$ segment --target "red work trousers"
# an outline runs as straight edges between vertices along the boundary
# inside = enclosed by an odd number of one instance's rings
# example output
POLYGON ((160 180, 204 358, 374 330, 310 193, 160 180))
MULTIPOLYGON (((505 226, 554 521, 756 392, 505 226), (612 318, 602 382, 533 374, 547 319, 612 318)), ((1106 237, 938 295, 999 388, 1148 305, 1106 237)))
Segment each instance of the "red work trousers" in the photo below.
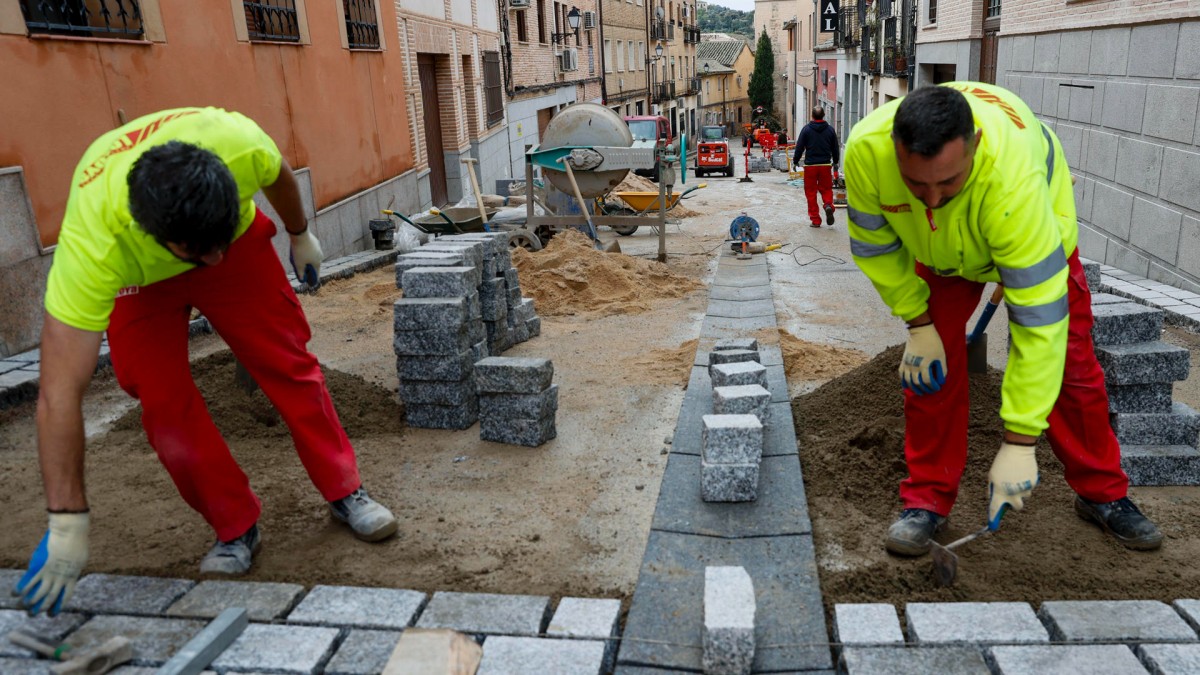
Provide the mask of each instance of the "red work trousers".
POLYGON ((276 227, 260 210, 249 230, 232 243, 220 264, 198 268, 166 280, 124 292, 117 300, 107 332, 115 374, 122 388, 141 402, 146 436, 186 502, 206 519, 223 542, 242 535, 258 521, 262 506, 214 423, 191 376, 188 354, 188 323, 191 307, 200 309, 281 414, 291 432, 299 457, 313 483, 328 502, 343 498, 361 485, 354 451, 338 419, 316 357, 306 350, 311 330, 271 243, 276 227))
POLYGON ((834 207, 832 187, 832 165, 805 165, 804 170, 804 189, 808 207, 808 214, 812 225, 820 225, 822 220, 817 201, 818 191, 824 205, 828 207, 834 207))
MULTIPOLYGON (((966 460, 969 413, 965 326, 979 302, 984 284, 956 277, 938 277, 918 262, 917 271, 930 287, 929 312, 947 353, 947 380, 939 392, 921 397, 910 391, 905 391, 905 450, 909 476, 899 484, 904 507, 926 509, 943 516, 948 515, 955 501, 966 460)), ((1109 422, 1108 400, 1103 372, 1093 351, 1091 297, 1077 251, 1069 259, 1068 295, 1070 318, 1063 387, 1048 419, 1047 438, 1057 458, 1064 464, 1066 482, 1083 498, 1097 502, 1109 502, 1127 496, 1128 479, 1120 466, 1120 448, 1109 422)))

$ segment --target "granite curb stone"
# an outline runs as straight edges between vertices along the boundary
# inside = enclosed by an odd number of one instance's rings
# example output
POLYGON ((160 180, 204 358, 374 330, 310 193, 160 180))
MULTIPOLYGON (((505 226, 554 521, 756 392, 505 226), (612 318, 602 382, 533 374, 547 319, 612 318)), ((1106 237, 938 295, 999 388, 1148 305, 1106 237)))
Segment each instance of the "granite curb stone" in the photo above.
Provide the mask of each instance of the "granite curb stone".
POLYGON ((1141 644, 1136 647, 1135 651, 1142 664, 1154 675, 1193 675, 1200 672, 1200 644, 1141 644))
POLYGON ((927 644, 950 644, 954 643, 977 644, 1009 644, 1044 643, 1049 641, 1048 633, 1029 604, 1020 602, 951 602, 947 603, 908 603, 905 608, 909 640, 914 643, 927 644))
POLYGON ((760 418, 752 414, 715 414, 702 416, 702 455, 709 464, 729 463, 756 464, 762 459, 763 441, 763 425, 760 418))
POLYGON ((394 331, 438 329, 456 329, 466 323, 473 317, 469 315, 470 307, 468 296, 451 298, 414 298, 404 297, 396 300, 393 305, 394 331))
POLYGON ((410 298, 464 297, 476 293, 481 281, 481 273, 477 267, 417 267, 407 270, 404 275, 404 295, 410 298))
POLYGON ((545 596, 509 595, 439 591, 435 593, 418 619, 416 626, 422 628, 447 628, 470 634, 538 636, 549 610, 550 597, 545 596))
POLYGON ((850 646, 843 649, 840 661, 841 671, 849 675, 907 675, 922 674, 993 675, 980 649, 969 647, 870 647, 850 646))
POLYGON ((1181 381, 1186 380, 1189 372, 1189 350, 1161 342, 1122 345, 1096 346, 1095 351, 1108 383, 1118 385, 1143 384, 1181 381))
POLYGON ((713 675, 748 675, 751 670, 755 649, 754 633, 756 606, 753 582, 742 566, 709 566, 705 568, 703 663, 705 673, 713 675))
POLYGON ((425 604, 426 594, 418 591, 398 589, 318 585, 312 588, 300 603, 287 616, 288 623, 309 624, 328 626, 349 626, 358 628, 401 629, 411 626, 418 613, 425 604))
POLYGON ((1093 306, 1094 322, 1092 332, 1094 344, 1103 346, 1108 345, 1143 343, 1157 341, 1161 335, 1163 320, 1163 311, 1136 303, 1126 302, 1093 306))
POLYGON ((228 607, 244 607, 252 621, 269 621, 282 618, 304 593, 306 587, 296 584, 263 582, 206 580, 199 583, 168 608, 164 615, 173 617, 213 619, 228 607))
POLYGON ((64 609, 68 611, 77 611, 96 614, 149 615, 160 615, 173 603, 195 586, 195 582, 190 580, 135 576, 126 576, 95 573, 83 577, 76 586, 73 596, 64 609))
POLYGON ((715 415, 752 415, 757 416, 764 426, 769 425, 769 406, 772 396, 770 391, 759 385, 741 385, 726 387, 714 387, 714 400, 713 407, 715 415))
POLYGON ((402 634, 397 631, 387 631, 354 629, 349 631, 324 669, 325 675, 375 675, 383 671, 402 634))
POLYGON ((459 430, 469 428, 478 421, 478 402, 474 401, 460 406, 433 405, 419 404, 405 405, 406 424, 411 427, 436 429, 459 430))
POLYGON ((455 356, 481 341, 469 321, 453 329, 410 330, 394 331, 393 344, 393 352, 399 356, 455 356))
POLYGON ((737 338, 725 338, 716 340, 712 347, 712 351, 719 351, 742 350, 757 351, 759 346, 756 338, 748 337, 739 337, 737 338))
POLYGON ((530 673, 540 673, 560 675, 599 675, 603 671, 607 646, 605 642, 586 640, 560 640, 531 637, 517 637, 497 636, 488 638, 484 641, 482 659, 476 675, 524 675, 530 673))
POLYGON ((895 606, 885 603, 838 603, 834 605, 833 632, 833 640, 843 646, 864 645, 905 644, 895 606))
POLYGON ((397 288, 404 289, 403 279, 406 272, 411 269, 419 267, 462 267, 466 261, 463 255, 457 253, 441 252, 436 253, 430 252, 408 254, 398 257, 394 265, 396 284, 397 288))
POLYGON ((107 615, 94 617, 66 638, 74 650, 81 651, 97 647, 113 637, 121 636, 129 639, 133 647, 132 665, 143 666, 157 666, 164 663, 205 627, 206 621, 177 618, 143 617, 120 615, 107 615))
POLYGON ((549 388, 552 384, 553 366, 551 360, 543 358, 499 357, 489 357, 476 362, 475 367, 478 390, 482 393, 504 393, 537 394, 549 388))
POLYGON ((479 405, 481 417, 539 419, 553 415, 558 408, 558 399, 559 385, 554 384, 544 391, 536 394, 497 394, 483 393, 479 394, 479 405))
POLYGON ((1121 466, 1128 476, 1131 486, 1189 486, 1200 485, 1200 452, 1195 447, 1184 445, 1137 445, 1121 444, 1121 466))
POLYGON ((1130 649, 1123 645, 1054 645, 1050 646, 998 646, 990 648, 990 655, 1000 675, 1076 675, 1082 673, 1102 673, 1106 675, 1145 675, 1146 671, 1130 649))
POLYGON ((719 387, 747 385, 757 385, 767 388, 767 370, 765 366, 752 361, 716 364, 711 367, 710 374, 714 388, 719 387))
POLYGON ((701 458, 701 496, 704 502, 743 502, 756 500, 758 495, 759 470, 761 466, 757 463, 710 463, 701 458))
POLYGON ((427 381, 401 382, 399 386, 399 397, 407 404, 419 404, 457 406, 463 406, 473 402, 477 403, 477 393, 473 377, 460 381, 427 381))
POLYGON ((1170 412, 1165 414, 1151 413, 1115 413, 1110 415, 1112 428, 1119 441, 1123 444, 1148 445, 1185 445, 1195 447, 1200 439, 1200 414, 1182 402, 1174 402, 1170 412))
POLYGON ((537 447, 555 438, 557 434, 555 419, 553 415, 536 419, 498 419, 494 417, 480 417, 480 438, 485 441, 530 447, 537 447))
POLYGON ((1167 413, 1171 410, 1173 391, 1173 383, 1157 383, 1126 385, 1117 385, 1107 384, 1106 389, 1108 396, 1110 413, 1167 413))
POLYGON ((1047 627, 1053 640, 1059 642, 1099 642, 1103 641, 1156 642, 1197 641, 1197 634, 1172 607, 1161 602, 1148 600, 1116 600, 1112 601, 1046 601, 1042 605, 1038 615, 1047 627))
POLYGON ((397 355, 397 374, 401 382, 412 381, 460 381, 474 376, 475 352, 475 344, 472 347, 454 355, 440 355, 436 358, 429 358, 423 355, 397 355))
POLYGON ((315 674, 331 655, 340 631, 334 628, 291 625, 250 624, 239 638, 214 660, 211 667, 219 671, 252 671, 259 670, 275 673, 315 674))
POLYGON ((716 350, 709 352, 709 360, 708 365, 713 366, 719 364, 723 364, 745 362, 760 362, 758 350, 732 349, 728 350, 716 350))
POLYGON ((484 257, 483 252, 484 248, 482 242, 448 241, 437 240, 423 246, 420 250, 456 253, 461 252, 464 258, 464 266, 470 266, 482 271, 484 257))

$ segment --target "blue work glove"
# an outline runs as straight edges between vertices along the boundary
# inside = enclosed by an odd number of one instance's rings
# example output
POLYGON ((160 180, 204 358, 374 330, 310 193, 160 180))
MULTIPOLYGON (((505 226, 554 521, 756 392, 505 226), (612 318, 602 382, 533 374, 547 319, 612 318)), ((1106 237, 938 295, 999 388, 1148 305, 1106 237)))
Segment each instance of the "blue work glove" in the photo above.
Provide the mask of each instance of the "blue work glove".
POLYGON ((323 253, 320 243, 310 229, 306 229, 302 234, 289 234, 291 245, 290 261, 297 279, 315 289, 320 283, 319 274, 323 253))
POLYGON ((995 531, 999 528, 1001 519, 1008 509, 1019 510, 1023 508, 1025 498, 1029 497, 1040 480, 1034 446, 1003 442, 994 460, 989 473, 989 495, 988 524, 989 530, 995 531))
POLYGON ((48 529, 33 555, 28 570, 17 583, 12 595, 21 595, 21 603, 33 616, 44 608, 51 617, 57 615, 70 597, 88 556, 88 536, 89 514, 85 513, 50 513, 48 529))
POLYGON ((943 343, 934 325, 931 323, 909 328, 909 338, 899 371, 903 388, 912 390, 919 395, 931 394, 940 390, 946 379, 946 356, 943 343))

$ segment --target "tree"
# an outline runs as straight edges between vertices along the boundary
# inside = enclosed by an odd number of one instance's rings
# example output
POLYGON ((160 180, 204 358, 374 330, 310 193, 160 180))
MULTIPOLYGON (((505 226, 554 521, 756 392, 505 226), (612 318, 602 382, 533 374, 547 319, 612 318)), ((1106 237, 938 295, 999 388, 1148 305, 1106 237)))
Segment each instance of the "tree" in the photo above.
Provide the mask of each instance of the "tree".
POLYGON ((702 32, 711 33, 715 32, 743 38, 748 42, 753 41, 753 11, 740 11, 709 3, 697 9, 697 23, 702 32))
POLYGON ((762 106, 766 115, 773 115, 775 94, 773 81, 775 68, 771 40, 764 29, 759 38, 755 55, 755 65, 748 87, 748 94, 751 106, 755 107, 762 106))

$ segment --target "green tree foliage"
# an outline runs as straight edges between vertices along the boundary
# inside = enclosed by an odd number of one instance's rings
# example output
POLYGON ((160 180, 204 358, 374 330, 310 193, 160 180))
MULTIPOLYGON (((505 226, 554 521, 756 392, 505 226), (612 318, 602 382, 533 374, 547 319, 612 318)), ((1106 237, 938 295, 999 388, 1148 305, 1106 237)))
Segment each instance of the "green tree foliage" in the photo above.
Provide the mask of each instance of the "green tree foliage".
POLYGON ((755 65, 748 87, 748 95, 752 107, 763 106, 765 114, 773 114, 775 99, 773 80, 775 67, 771 41, 764 28, 758 40, 755 56, 755 65))
POLYGON ((697 14, 697 24, 703 32, 717 32, 726 33, 733 37, 743 37, 749 44, 753 39, 753 12, 736 10, 710 3, 705 7, 699 8, 697 14))

